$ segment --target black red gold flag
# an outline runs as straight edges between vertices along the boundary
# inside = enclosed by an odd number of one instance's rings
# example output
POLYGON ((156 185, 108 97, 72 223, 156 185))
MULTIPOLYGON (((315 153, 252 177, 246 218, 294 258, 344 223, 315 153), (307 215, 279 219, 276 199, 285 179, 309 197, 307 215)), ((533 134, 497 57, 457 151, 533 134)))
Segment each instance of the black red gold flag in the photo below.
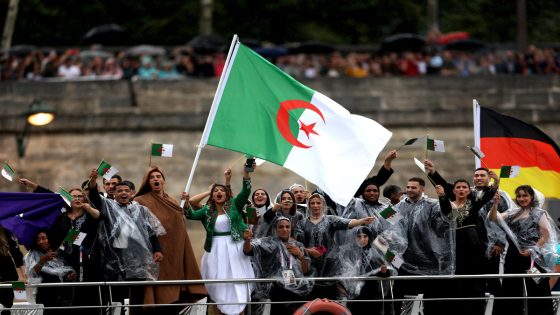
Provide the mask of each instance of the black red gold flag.
MULTIPOLYGON (((493 110, 481 106, 474 100, 475 144, 485 155, 482 160, 485 166, 499 174, 501 167, 515 165, 520 167, 519 175, 514 178, 503 179, 500 183, 500 187, 514 197, 515 188, 521 185, 528 184, 540 191, 548 198, 560 198, 560 148, 551 138, 538 128, 532 125, 515 118, 501 114, 493 110)), ((477 158, 477 166, 481 165, 477 158)))

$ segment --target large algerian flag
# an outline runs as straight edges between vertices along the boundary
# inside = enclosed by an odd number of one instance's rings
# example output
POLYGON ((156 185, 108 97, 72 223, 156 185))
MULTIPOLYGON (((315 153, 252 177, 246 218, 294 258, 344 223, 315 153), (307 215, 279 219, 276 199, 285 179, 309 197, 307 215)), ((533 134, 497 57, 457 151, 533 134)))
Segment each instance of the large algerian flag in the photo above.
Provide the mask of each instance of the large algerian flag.
POLYGON ((207 144, 248 154, 288 168, 321 188, 336 202, 343 205, 348 204, 357 189, 372 168, 378 155, 393 134, 376 122, 361 116, 353 115, 343 107, 324 95, 305 86, 288 75, 247 47, 235 41, 216 95, 201 142, 201 147, 207 144))

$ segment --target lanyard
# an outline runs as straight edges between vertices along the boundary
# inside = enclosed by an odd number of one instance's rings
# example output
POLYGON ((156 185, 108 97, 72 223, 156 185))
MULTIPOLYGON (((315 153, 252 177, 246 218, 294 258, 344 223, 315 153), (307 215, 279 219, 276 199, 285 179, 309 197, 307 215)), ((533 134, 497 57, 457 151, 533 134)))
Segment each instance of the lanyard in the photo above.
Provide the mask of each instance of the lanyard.
MULTIPOLYGON (((280 253, 281 263, 282 269, 285 269, 286 265, 286 263, 284 257, 283 250, 284 249, 280 248, 280 253)), ((292 269, 293 265, 293 258, 291 254, 289 256, 289 269, 292 269)), ((282 244, 283 247, 286 247, 284 246, 286 245, 282 244)))

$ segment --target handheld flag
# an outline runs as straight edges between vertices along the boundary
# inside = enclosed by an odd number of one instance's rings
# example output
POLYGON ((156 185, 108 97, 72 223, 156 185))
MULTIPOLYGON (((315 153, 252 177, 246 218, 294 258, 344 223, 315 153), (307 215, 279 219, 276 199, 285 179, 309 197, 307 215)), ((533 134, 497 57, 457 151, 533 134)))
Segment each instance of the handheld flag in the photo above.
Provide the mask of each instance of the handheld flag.
POLYGON ((400 256, 396 254, 389 250, 386 251, 385 256, 386 261, 390 262, 394 267, 398 269, 402 264, 404 262, 400 256))
POLYGON ((235 39, 201 140, 201 146, 210 145, 236 151, 266 160, 289 169, 318 186, 336 202, 343 205, 348 204, 357 189, 372 168, 378 155, 383 149, 391 137, 392 133, 373 120, 361 116, 353 115, 340 105, 324 95, 305 86, 291 77, 235 39))
POLYGON ((444 142, 443 140, 439 140, 428 138, 427 139, 427 150, 438 152, 445 152, 444 142))
POLYGON ((6 179, 9 181, 13 181, 13 178, 15 173, 13 169, 9 166, 7 162, 6 163, 5 161, 4 166, 1 171, 1 175, 6 179))
POLYGON ((103 160, 98 167, 97 170, 98 175, 103 177, 104 179, 109 180, 110 180, 112 176, 118 173, 118 169, 110 165, 110 164, 103 160))
MULTIPOLYGON (((473 107, 475 127, 475 145, 481 149, 485 154, 481 162, 496 173, 500 172, 502 165, 519 166, 520 172, 518 176, 509 180, 500 183, 500 188, 513 195, 516 187, 527 184, 542 192, 546 197, 555 198, 560 198, 560 148, 549 136, 536 127, 515 118, 501 114, 493 110, 480 106, 477 101, 473 99, 473 107)), ((481 165, 478 162, 477 167, 481 165)))
POLYGON ((64 199, 65 203, 69 206, 71 206, 72 199, 73 199, 72 195, 61 187, 60 186, 58 193, 64 199))
POLYGON ((23 282, 11 282, 14 295, 14 299, 17 301, 27 301, 27 297, 25 287, 25 283, 23 282))
POLYGON ((151 155, 154 156, 168 157, 172 157, 173 151, 173 144, 159 144, 153 143, 152 146, 152 150, 151 155))
POLYGON ((379 215, 385 219, 390 223, 393 225, 397 223, 401 218, 402 220, 402 215, 396 211, 390 206, 379 212, 379 215))
POLYGON ((502 166, 500 170, 500 178, 514 178, 518 176, 520 171, 520 166, 502 166))
POLYGON ((468 149, 479 159, 485 158, 484 157, 485 155, 478 147, 474 146, 473 147, 467 146, 468 149))

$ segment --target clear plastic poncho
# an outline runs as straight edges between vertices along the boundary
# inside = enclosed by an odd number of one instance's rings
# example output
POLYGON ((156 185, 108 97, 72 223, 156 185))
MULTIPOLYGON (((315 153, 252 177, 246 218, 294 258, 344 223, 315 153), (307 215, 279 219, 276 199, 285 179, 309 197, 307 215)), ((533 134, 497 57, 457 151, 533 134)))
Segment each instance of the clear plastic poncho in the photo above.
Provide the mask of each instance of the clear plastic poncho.
MULTIPOLYGON (((251 243, 253 247, 253 266, 255 273, 258 278, 264 278, 275 279, 276 282, 257 283, 255 291, 258 298, 271 298, 270 293, 274 285, 283 289, 302 296, 309 294, 313 287, 313 282, 305 277, 312 274, 311 260, 309 256, 305 255, 308 265, 308 274, 303 274, 301 261, 289 253, 283 242, 276 235, 271 236, 258 239, 254 239, 251 243), (286 284, 283 279, 282 270, 292 269, 295 277, 300 279, 296 280, 294 284, 286 284)), ((293 244, 299 247, 302 252, 305 253, 303 245, 290 237, 289 243, 293 244)))
POLYGON ((510 246, 508 250, 515 250, 520 252, 526 250, 530 250, 532 261, 547 272, 552 272, 556 263, 559 230, 547 211, 538 207, 531 207, 529 211, 518 207, 507 211, 507 215, 505 219, 498 215, 498 221, 500 225, 505 231, 510 242, 510 246), (542 238, 545 240, 541 247, 537 244, 542 238))
POLYGON ((114 200, 101 197, 101 210, 104 220, 99 224, 98 234, 104 266, 105 278, 110 279, 122 274, 127 279, 133 278, 140 279, 157 280, 159 272, 159 265, 153 261, 153 255, 150 237, 159 236, 166 234, 163 224, 146 207, 133 202, 123 206, 114 200))
MULTIPOLYGON (((490 200, 487 204, 483 206, 479 213, 480 217, 480 221, 484 222, 484 227, 487 234, 485 253, 487 257, 490 257, 490 252, 493 246, 497 245, 501 246, 505 248, 508 243, 506 238, 506 234, 499 224, 487 218, 488 213, 489 213, 494 201, 490 200)), ((505 191, 499 190, 498 191, 501 197, 500 202, 498 206, 498 212, 502 213, 502 212, 506 211, 511 208, 514 204, 508 194, 505 191)))
POLYGON ((46 255, 40 251, 36 250, 31 250, 25 255, 24 260, 26 268, 26 273, 30 279, 37 279, 36 283, 37 282, 42 282, 42 273, 58 278, 59 282, 63 282, 67 281, 66 276, 71 272, 75 273, 72 267, 69 266, 61 257, 57 257, 44 263, 39 273, 35 272, 34 268, 39 262, 41 257, 46 255))
MULTIPOLYGON (((391 224, 379 215, 379 212, 388 207, 388 204, 382 203, 380 202, 372 203, 360 198, 353 198, 345 209, 342 215, 343 218, 352 219, 361 219, 367 217, 375 217, 375 220, 370 224, 368 226, 374 234, 374 240, 376 236, 382 232, 390 228, 391 224)), ((343 244, 347 242, 352 242, 355 233, 352 229, 347 231, 341 231, 337 232, 337 240, 339 244, 343 244)))
POLYGON ((389 246, 391 251, 401 256, 404 261, 400 268, 412 274, 421 275, 434 275, 453 274, 455 263, 455 235, 452 222, 445 216, 441 212, 438 200, 433 199, 423 196, 416 202, 412 202, 407 198, 401 201, 394 208, 404 217, 396 224, 391 226, 380 234, 389 246))
MULTIPOLYGON (((329 254, 335 262, 334 274, 331 276, 342 277, 372 276, 386 276, 398 274, 391 264, 385 261, 384 255, 373 243, 375 237, 373 231, 368 227, 364 226, 350 230, 352 239, 329 254), (360 234, 366 234, 368 237, 368 242, 363 247, 359 243, 356 237, 360 234), (385 274, 381 272, 381 265, 386 265, 388 270, 385 274)), ((354 299, 358 297, 366 283, 371 287, 376 289, 379 297, 385 295, 389 290, 389 284, 385 281, 369 281, 343 280, 339 280, 345 291, 345 296, 349 299, 354 299)))

